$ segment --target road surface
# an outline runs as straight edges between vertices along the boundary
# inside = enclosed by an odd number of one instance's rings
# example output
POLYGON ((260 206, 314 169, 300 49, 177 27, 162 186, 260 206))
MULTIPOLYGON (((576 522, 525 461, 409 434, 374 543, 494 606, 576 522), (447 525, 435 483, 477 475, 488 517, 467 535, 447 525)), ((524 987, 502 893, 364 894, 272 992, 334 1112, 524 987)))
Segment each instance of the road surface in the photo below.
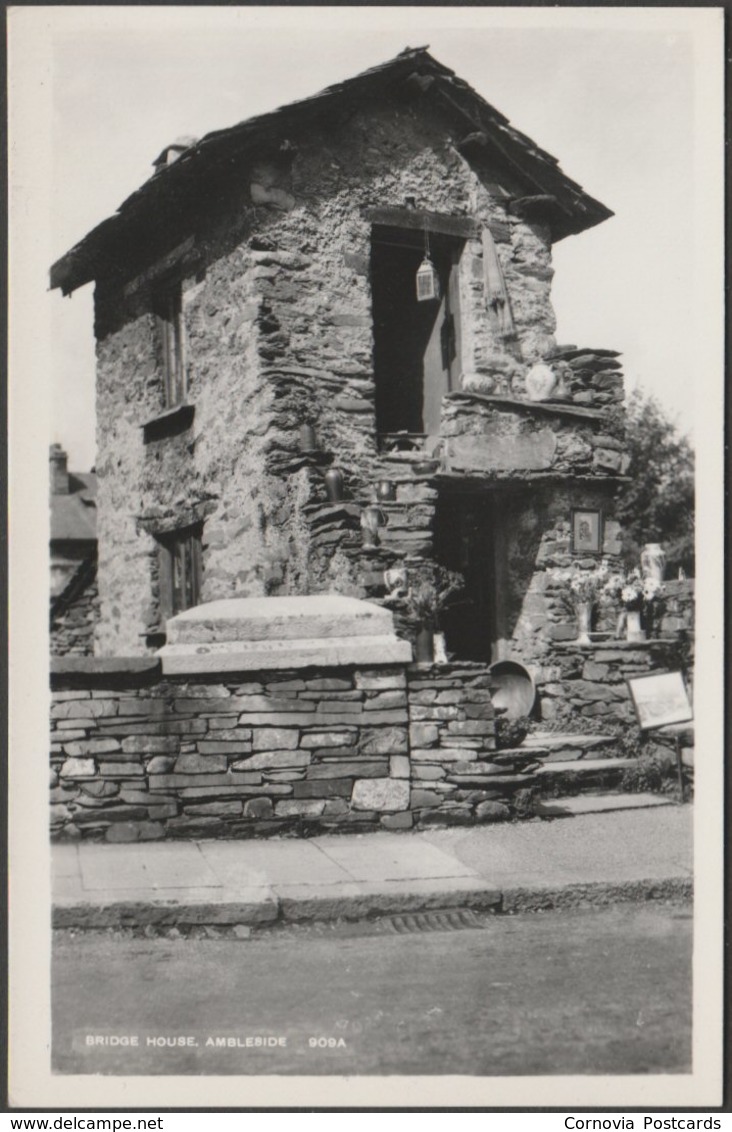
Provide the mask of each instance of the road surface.
POLYGON ((100 933, 56 932, 53 971, 53 1061, 55 1072, 117 1074, 366 1074, 435 1074, 500 1075, 689 1073, 691 1052, 691 911, 686 905, 625 906, 513 916, 481 916, 470 929, 396 932, 392 923, 328 924, 272 929, 241 939, 147 939, 100 933))

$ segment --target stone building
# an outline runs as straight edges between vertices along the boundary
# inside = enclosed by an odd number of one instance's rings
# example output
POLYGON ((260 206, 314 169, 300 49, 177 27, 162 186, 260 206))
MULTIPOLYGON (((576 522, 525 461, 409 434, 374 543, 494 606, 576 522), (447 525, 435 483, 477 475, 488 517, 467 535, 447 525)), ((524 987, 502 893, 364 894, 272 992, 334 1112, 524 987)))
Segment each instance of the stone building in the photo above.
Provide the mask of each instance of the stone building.
POLYGON ((226 598, 329 593, 383 600, 385 568, 436 561, 466 577, 463 599, 445 618, 448 652, 462 662, 514 657, 528 664, 539 683, 558 678, 551 662, 553 642, 575 636, 574 618, 559 599, 553 571, 620 552, 612 501, 623 472, 623 380, 616 352, 557 346, 551 297, 552 245, 612 216, 544 152, 425 49, 406 50, 394 59, 299 103, 163 150, 148 181, 52 268, 51 283, 67 294, 95 280, 100 614, 95 645, 97 656, 149 654, 164 644, 166 620, 192 605, 226 598), (365 546, 360 521, 379 486, 380 530, 365 546), (325 475, 334 466, 345 476, 344 499, 327 497, 325 475), (431 299, 418 301, 415 281, 421 267, 431 299), (588 525, 588 542, 577 541, 577 517, 588 525))
POLYGON ((50 634, 51 652, 55 655, 90 655, 93 651, 93 637, 96 620, 97 589, 96 584, 97 545, 96 538, 96 477, 94 473, 68 472, 67 454, 59 444, 52 444, 49 455, 50 489, 50 634))
MULTIPOLYGON (((147 182, 51 269, 51 284, 66 293, 96 281, 99 612, 94 657, 60 657, 52 664, 51 815, 53 835, 123 841, 195 836, 243 837, 285 831, 423 827, 431 824, 502 820, 534 812, 541 796, 618 784, 634 762, 613 744, 634 718, 626 679, 683 663, 675 640, 580 640, 564 572, 616 560, 622 545, 612 505, 626 468, 622 373, 615 351, 556 345, 551 293, 553 244, 612 215, 455 74, 418 48, 306 100, 196 140, 185 138, 163 149, 147 182), (463 577, 460 599, 442 614, 448 659, 414 665, 411 646, 420 623, 413 596, 440 566, 463 577), (570 733, 526 733, 524 721, 499 724, 496 661, 510 662, 542 719, 573 719, 570 733)), ((685 624, 678 596, 674 630, 685 624)))

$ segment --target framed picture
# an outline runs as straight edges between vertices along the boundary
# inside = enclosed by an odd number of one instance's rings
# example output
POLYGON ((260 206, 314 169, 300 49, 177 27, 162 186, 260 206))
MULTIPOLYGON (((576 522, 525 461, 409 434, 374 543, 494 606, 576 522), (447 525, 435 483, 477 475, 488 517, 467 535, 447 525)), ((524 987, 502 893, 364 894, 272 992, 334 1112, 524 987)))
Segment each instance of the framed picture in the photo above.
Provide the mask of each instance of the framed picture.
POLYGON ((571 553, 602 554, 603 532, 603 514, 601 510, 579 509, 573 509, 571 513, 571 553))
POLYGON ((681 672, 669 672, 631 678, 627 681, 639 725, 642 730, 656 728, 675 723, 687 722, 693 720, 693 711, 681 672))

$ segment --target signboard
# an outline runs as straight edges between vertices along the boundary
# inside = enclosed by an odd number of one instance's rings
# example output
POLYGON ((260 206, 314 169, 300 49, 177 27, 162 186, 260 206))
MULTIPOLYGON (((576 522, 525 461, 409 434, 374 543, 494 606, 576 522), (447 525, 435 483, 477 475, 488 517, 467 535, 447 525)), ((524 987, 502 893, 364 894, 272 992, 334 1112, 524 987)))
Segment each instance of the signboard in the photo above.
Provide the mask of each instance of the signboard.
POLYGON ((628 684, 639 725, 642 730, 662 727, 671 724, 692 721, 693 711, 681 672, 655 674, 627 679, 628 684))

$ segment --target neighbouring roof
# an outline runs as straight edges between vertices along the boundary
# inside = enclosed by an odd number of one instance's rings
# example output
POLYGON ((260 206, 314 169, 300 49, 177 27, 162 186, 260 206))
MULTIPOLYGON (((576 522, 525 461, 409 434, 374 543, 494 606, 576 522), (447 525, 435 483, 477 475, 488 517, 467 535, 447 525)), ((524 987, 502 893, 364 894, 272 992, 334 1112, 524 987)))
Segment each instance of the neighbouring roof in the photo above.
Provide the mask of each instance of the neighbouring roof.
POLYGON ((176 201, 227 162, 274 140, 285 142, 287 132, 319 118, 331 105, 380 95, 397 94, 405 83, 450 113, 463 133, 466 156, 481 152, 508 167, 519 182, 525 184, 527 201, 551 201, 553 207, 552 230, 554 241, 596 225, 614 214, 563 173, 556 159, 510 125, 509 121, 465 82, 431 56, 425 48, 407 49, 396 57, 300 101, 208 134, 184 150, 173 164, 160 164, 153 175, 120 205, 116 213, 101 223, 51 267, 51 286, 67 294, 97 277, 134 236, 135 228, 151 210, 176 201))
POLYGON ((69 494, 51 494, 51 541, 79 541, 88 542, 96 540, 96 475, 92 473, 78 473, 70 472, 69 477, 69 494))

